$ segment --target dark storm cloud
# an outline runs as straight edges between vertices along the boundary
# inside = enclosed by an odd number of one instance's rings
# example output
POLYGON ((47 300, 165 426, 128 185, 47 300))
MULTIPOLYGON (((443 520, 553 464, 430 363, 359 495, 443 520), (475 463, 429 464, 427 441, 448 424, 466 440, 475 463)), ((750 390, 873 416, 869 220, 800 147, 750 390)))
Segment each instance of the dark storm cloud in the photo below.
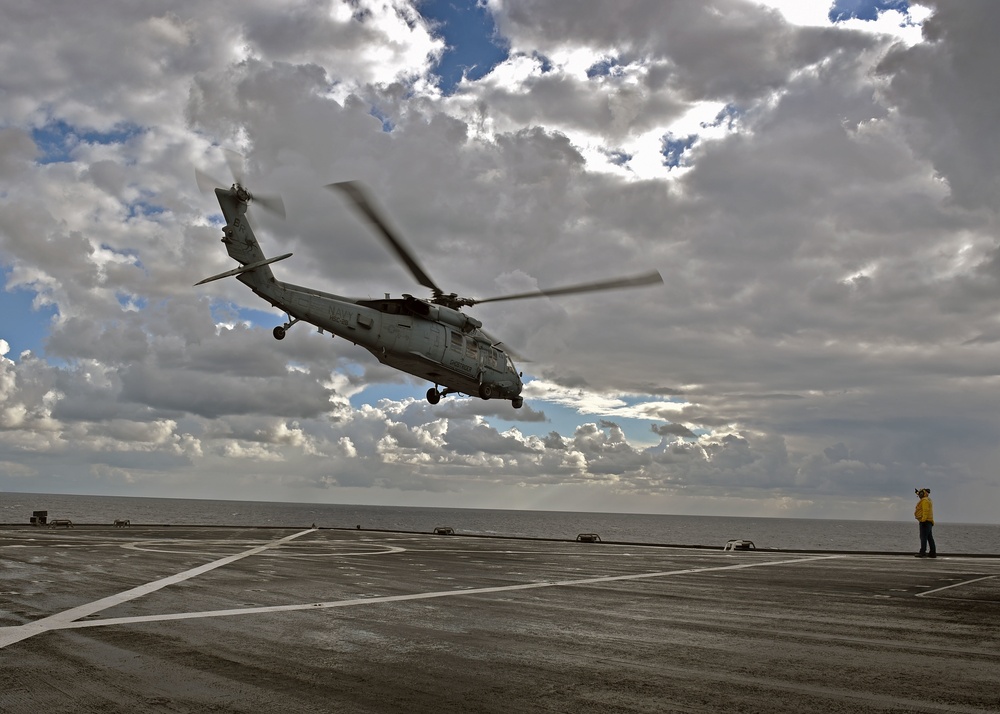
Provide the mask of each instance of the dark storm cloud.
POLYGON ((948 181, 955 201, 970 208, 995 205, 1000 194, 1000 147, 990 137, 996 134, 995 121, 1000 93, 1000 81, 994 69, 1000 62, 995 30, 1000 19, 1000 5, 983 0, 961 3, 930 1, 935 13, 923 25, 924 43, 909 48, 898 46, 889 52, 878 68, 880 75, 888 80, 886 98, 901 112, 901 127, 916 150, 933 162, 936 170, 948 181))
POLYGON ((225 415, 250 413, 313 418, 329 410, 329 392, 317 389, 311 380, 291 376, 280 378, 274 376, 238 380, 230 377, 181 370, 177 371, 132 367, 121 373, 122 387, 121 399, 126 402, 137 402, 165 412, 191 412, 205 417, 214 418, 225 415))
POLYGON ((650 425, 653 432, 662 436, 675 436, 683 438, 697 438, 693 432, 682 424, 674 423, 663 425, 650 425))

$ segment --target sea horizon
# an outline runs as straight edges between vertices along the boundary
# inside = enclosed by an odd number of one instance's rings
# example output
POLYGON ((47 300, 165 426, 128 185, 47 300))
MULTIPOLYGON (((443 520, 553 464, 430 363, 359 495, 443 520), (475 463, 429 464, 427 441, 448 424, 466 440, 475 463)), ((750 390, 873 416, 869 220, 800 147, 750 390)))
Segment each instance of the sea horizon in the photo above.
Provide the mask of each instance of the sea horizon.
MULTIPOLYGON (((504 511, 534 513, 590 513, 600 515, 622 515, 711 518, 797 520, 808 521, 831 521, 893 523, 911 523, 909 518, 891 519, 867 518, 826 518, 813 516, 775 515, 690 514, 647 511, 584 510, 549 508, 520 508, 500 506, 433 506, 410 504, 382 504, 343 502, 284 501, 265 499, 232 499, 204 496, 168 496, 21 491, 0 491, 0 498, 6 495, 136 499, 147 499, 171 501, 201 501, 229 503, 276 504, 300 506, 341 506, 345 507, 435 509, 466 511, 504 511)), ((1000 527, 1000 521, 993 523, 973 521, 947 521, 957 525, 1000 527)))
MULTIPOLYGON (((193 525, 354 528, 408 532, 431 532, 438 527, 452 527, 457 534, 560 539, 574 539, 579 533, 597 533, 601 540, 656 545, 722 546, 729 540, 751 540, 757 548, 879 551, 898 552, 915 551, 918 542, 916 522, 861 519, 824 519, 788 516, 716 516, 651 513, 542 510, 466 507, 394 506, 200 498, 45 493, 0 491, 0 524, 28 524, 33 511, 45 510, 49 519, 66 518, 82 525, 100 524, 127 519, 134 525, 193 525)), ((940 553, 993 554, 1000 552, 1000 524, 941 523, 934 527, 940 553)))

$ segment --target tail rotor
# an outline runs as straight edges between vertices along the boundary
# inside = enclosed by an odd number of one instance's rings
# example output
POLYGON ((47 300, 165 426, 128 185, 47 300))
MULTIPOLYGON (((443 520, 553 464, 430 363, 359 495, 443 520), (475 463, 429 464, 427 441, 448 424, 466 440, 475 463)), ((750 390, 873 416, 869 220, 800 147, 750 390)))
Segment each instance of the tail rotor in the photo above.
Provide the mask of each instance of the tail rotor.
MULTIPOLYGON (((286 216, 284 204, 280 194, 261 194, 251 193, 245 186, 245 159, 240 153, 224 148, 224 156, 233 179, 231 190, 235 191, 238 198, 245 202, 254 202, 262 208, 283 218, 286 216)), ((215 178, 200 170, 195 167, 195 179, 200 190, 206 193, 213 193, 217 187, 225 190, 225 185, 215 178)))

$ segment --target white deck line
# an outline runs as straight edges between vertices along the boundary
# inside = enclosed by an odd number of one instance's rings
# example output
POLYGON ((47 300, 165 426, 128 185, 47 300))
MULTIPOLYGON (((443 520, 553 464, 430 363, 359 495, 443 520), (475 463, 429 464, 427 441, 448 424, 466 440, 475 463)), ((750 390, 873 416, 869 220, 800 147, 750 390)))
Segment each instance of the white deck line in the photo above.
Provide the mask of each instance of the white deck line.
POLYGON ((915 597, 922 597, 945 590, 966 585, 996 577, 996 575, 988 575, 985 576, 948 585, 916 594, 915 597))
POLYGON ((562 587, 641 579, 658 578, 679 575, 794 564, 812 561, 846 557, 841 555, 830 555, 799 558, 789 560, 761 562, 626 575, 602 576, 573 580, 548 581, 479 588, 470 588, 390 596, 357 598, 348 600, 242 608, 220 610, 112 618, 76 622, 71 619, 63 619, 47 629, 70 629, 217 617, 335 608, 447 597, 476 595, 556 587, 562 587))
POLYGON ((174 575, 144 584, 136 587, 23 625, 0 628, 0 650, 9 645, 48 631, 73 626, 75 620, 98 612, 156 591, 163 588, 189 579, 239 560, 278 546, 315 530, 309 529, 264 544, 239 553, 216 560, 174 575))

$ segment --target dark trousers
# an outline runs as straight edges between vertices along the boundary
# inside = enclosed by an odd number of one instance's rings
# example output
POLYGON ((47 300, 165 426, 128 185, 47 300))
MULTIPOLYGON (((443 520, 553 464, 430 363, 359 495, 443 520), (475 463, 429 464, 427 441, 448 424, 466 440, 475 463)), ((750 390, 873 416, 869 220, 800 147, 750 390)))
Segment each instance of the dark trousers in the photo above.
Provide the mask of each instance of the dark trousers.
POLYGON ((933 528, 933 524, 929 522, 919 522, 920 549, 919 553, 926 553, 929 545, 929 554, 936 554, 936 547, 932 532, 933 528))

